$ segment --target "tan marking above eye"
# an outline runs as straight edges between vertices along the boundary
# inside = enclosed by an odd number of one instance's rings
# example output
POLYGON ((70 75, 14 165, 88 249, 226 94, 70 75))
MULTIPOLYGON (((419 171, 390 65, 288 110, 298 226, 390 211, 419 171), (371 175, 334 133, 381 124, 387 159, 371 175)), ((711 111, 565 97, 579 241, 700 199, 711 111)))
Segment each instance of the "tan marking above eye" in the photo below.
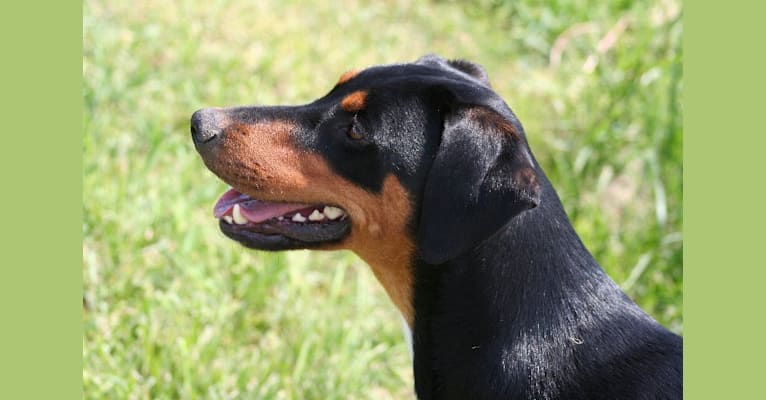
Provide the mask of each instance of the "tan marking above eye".
POLYGON ((352 79, 359 74, 360 71, 356 69, 352 69, 343 73, 339 78, 339 79, 336 85, 340 85, 352 79))
POLYGON ((367 95, 367 91, 356 91, 343 98, 340 104, 342 109, 347 112, 357 112, 362 110, 365 106, 367 95))

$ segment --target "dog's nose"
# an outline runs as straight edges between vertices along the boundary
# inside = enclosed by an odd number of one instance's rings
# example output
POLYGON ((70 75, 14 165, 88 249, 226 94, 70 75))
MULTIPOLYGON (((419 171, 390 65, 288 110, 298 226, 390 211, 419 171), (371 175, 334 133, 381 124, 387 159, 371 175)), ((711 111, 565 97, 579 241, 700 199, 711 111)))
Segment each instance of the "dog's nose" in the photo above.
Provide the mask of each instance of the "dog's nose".
POLYGON ((194 112, 191 118, 191 133, 193 141, 197 146, 212 142, 222 134, 220 110, 212 108, 205 108, 194 112))

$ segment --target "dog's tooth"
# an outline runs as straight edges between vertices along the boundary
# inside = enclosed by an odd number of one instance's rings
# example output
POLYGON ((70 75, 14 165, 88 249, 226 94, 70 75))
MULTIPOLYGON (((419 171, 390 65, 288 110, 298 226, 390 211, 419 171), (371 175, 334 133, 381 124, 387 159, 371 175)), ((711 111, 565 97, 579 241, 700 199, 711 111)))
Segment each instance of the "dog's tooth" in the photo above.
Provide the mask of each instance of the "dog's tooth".
POLYGON ((337 207, 329 206, 325 206, 324 210, 322 210, 322 211, 327 218, 332 219, 337 219, 344 215, 346 212, 337 207))
POLYGON ((249 221, 242 215, 240 206, 239 204, 235 204, 232 211, 233 220, 236 224, 240 225, 244 225, 249 221))
POLYGON ((297 213, 292 217, 292 221, 297 222, 305 222, 306 220, 307 219, 300 214, 301 213, 297 213))
POLYGON ((225 220, 228 224, 232 224, 233 223, 233 219, 232 216, 228 215, 224 215, 226 216, 223 216, 224 222, 225 220))
POLYGON ((330 206, 325 206, 323 210, 324 215, 329 219, 333 220, 338 218, 344 215, 344 211, 341 209, 336 207, 330 206))
POLYGON ((325 215, 321 212, 317 210, 315 210, 309 215, 308 219, 311 221, 320 221, 324 219, 325 217, 325 215))
POLYGON ((277 217, 278 222, 279 221, 283 221, 284 220, 284 216, 281 216, 277 217))

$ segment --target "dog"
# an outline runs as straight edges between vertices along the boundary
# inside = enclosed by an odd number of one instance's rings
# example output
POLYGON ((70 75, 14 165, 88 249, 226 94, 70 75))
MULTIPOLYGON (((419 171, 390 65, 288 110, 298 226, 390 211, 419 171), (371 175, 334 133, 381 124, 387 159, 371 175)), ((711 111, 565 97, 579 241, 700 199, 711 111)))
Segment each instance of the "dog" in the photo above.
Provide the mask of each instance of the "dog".
POLYGON ((207 108, 195 112, 191 119, 192 140, 206 167, 232 187, 213 208, 223 234, 247 247, 262 250, 317 249, 350 249, 367 262, 411 330, 415 391, 419 399, 674 399, 682 398, 682 338, 662 327, 629 299, 601 268, 577 236, 556 193, 529 148, 521 122, 491 86, 485 69, 474 63, 428 55, 412 63, 376 66, 343 74, 328 94, 309 104, 294 106, 207 108))

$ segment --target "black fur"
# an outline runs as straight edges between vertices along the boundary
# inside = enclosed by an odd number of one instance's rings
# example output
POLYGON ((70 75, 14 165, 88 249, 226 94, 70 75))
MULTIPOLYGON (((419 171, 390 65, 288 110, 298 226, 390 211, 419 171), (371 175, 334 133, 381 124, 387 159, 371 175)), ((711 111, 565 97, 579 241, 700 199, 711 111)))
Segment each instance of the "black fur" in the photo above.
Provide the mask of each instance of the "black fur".
POLYGON ((572 228, 550 183, 542 176, 542 193, 539 206, 518 215, 492 237, 461 256, 442 265, 431 265, 421 262, 416 269, 415 307, 417 314, 414 338, 416 386, 420 398, 463 399, 527 398, 532 399, 677 399, 682 397, 682 339, 663 328, 636 306, 603 271, 585 248, 572 228))

